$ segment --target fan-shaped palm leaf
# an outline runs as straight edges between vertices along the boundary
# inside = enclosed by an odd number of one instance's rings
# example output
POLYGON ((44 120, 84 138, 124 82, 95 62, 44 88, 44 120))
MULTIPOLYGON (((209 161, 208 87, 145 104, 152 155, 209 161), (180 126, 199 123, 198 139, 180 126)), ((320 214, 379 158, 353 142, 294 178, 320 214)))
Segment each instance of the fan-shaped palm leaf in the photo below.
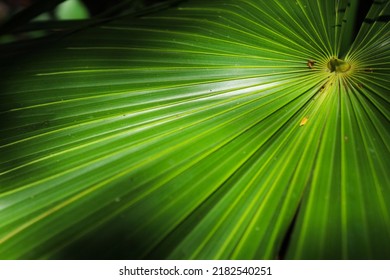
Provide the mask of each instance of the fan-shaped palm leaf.
POLYGON ((350 27, 356 2, 299 0, 239 1, 209 1, 193 1, 137 19, 125 18, 74 34, 39 52, 33 52, 16 63, 3 83, 2 96, 0 225, 0 258, 189 258, 194 259, 301 258, 390 258, 389 110, 389 1, 375 1, 353 44, 350 27))

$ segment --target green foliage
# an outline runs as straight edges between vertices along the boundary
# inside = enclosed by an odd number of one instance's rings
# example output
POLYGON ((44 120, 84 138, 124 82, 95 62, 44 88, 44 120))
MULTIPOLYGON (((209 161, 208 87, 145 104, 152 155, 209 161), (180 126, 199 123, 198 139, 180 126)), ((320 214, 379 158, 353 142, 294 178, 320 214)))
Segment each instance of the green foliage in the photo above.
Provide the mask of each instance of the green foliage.
POLYGON ((3 63, 9 73, 3 78, 0 110, 2 118, 0 146, 0 259, 84 258, 263 259, 386 259, 390 258, 389 97, 390 64, 389 23, 390 1, 375 1, 372 6, 355 39, 350 37, 351 23, 355 22, 356 0, 350 6, 347 1, 277 0, 200 0, 192 1, 135 19, 126 17, 75 33, 44 48, 19 58, 12 67, 3 63))
POLYGON ((89 16, 87 9, 85 8, 80 0, 68 0, 56 7, 56 13, 59 19, 63 20, 65 19, 69 20, 82 19, 87 19, 89 16))

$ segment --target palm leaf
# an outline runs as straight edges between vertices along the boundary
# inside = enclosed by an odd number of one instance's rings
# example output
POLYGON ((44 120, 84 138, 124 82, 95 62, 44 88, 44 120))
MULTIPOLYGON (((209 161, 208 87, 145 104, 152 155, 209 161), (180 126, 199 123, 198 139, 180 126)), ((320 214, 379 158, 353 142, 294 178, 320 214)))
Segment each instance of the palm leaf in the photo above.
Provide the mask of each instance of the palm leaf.
POLYGON ((6 259, 33 258, 106 258, 241 259, 263 258, 324 259, 389 258, 390 247, 389 110, 388 82, 389 78, 389 1, 375 1, 351 47, 350 25, 355 19, 356 1, 289 1, 218 1, 193 1, 137 19, 124 18, 73 34, 48 47, 20 58, 3 81, 1 111, 3 122, 1 132, 0 257, 6 259), (344 58, 347 64, 343 65, 336 58, 344 58))

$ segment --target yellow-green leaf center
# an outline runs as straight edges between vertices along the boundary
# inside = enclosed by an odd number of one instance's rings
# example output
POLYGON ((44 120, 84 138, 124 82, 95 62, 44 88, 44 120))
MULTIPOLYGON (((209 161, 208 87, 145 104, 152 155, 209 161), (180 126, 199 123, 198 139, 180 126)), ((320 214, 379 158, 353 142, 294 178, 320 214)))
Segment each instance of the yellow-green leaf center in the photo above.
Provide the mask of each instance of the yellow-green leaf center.
POLYGON ((337 58, 331 58, 327 65, 329 70, 332 72, 340 73, 344 73, 348 71, 351 67, 351 65, 347 62, 337 58))

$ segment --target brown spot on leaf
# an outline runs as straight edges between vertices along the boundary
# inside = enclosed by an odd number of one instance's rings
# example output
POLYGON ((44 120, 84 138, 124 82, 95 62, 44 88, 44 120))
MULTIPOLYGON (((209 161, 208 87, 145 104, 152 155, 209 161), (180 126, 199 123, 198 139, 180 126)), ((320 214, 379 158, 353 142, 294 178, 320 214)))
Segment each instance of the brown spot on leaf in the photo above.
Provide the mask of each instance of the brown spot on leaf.
POLYGON ((308 60, 307 62, 307 66, 311 69, 315 68, 314 67, 315 61, 313 60, 308 60))

